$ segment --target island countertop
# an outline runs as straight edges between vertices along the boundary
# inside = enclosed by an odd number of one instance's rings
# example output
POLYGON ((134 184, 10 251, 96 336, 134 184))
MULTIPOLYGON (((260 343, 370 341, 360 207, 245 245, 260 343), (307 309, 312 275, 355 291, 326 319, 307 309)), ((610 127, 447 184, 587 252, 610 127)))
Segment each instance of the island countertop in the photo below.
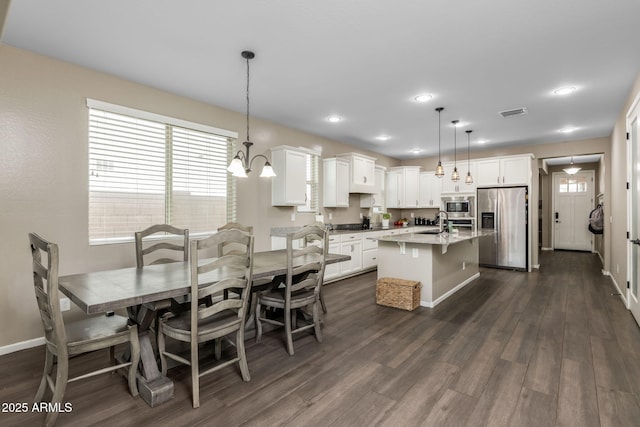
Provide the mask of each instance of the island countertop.
POLYGON ((388 235, 377 237, 372 237, 371 240, 377 240, 380 242, 393 242, 432 245, 449 245, 494 234, 494 231, 474 231, 460 230, 456 233, 425 234, 423 233, 410 233, 394 235, 388 235))

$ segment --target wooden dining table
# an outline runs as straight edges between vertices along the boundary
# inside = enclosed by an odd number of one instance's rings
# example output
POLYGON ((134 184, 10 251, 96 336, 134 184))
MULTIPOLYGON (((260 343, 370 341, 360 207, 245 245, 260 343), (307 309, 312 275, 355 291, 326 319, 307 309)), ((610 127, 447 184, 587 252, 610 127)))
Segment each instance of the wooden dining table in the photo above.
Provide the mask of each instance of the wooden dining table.
MULTIPOLYGON (((149 327, 156 314, 150 308, 153 302, 182 297, 190 293, 190 261, 145 266, 141 268, 134 267, 60 276, 58 280, 60 290, 87 314, 108 313, 118 309, 127 309, 131 321, 138 324, 141 353, 141 367, 138 377, 138 386, 141 397, 152 407, 167 401, 173 397, 173 382, 160 372, 149 334, 149 327)), ((253 282, 270 277, 286 274, 286 250, 273 250, 254 253, 253 264, 253 282)), ((199 279, 203 284, 217 282, 222 276, 232 272, 217 271, 199 275, 199 279)), ((350 260, 350 256, 338 254, 326 254, 325 263, 330 264, 350 260)), ((303 256, 297 261, 301 264, 307 261, 303 256)))

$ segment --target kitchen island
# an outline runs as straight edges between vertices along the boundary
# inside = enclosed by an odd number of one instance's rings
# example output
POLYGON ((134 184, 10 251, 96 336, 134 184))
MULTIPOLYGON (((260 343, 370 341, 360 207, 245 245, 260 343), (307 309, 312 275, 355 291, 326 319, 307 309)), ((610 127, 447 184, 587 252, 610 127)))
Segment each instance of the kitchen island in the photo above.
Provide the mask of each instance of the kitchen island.
POLYGON ((478 239, 493 233, 487 232, 460 231, 456 233, 437 233, 437 230, 429 230, 428 233, 415 233, 396 235, 387 235, 376 238, 378 242, 378 279, 386 277, 418 281, 422 284, 420 305, 426 307, 433 307, 475 279, 479 276, 479 250, 478 239))

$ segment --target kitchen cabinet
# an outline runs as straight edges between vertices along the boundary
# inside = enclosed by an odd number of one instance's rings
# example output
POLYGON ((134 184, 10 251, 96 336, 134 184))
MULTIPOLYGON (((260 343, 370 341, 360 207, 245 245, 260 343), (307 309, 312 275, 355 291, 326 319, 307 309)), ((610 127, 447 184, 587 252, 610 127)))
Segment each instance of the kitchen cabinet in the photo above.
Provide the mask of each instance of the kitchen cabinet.
POLYGON ((446 178, 439 178, 435 176, 435 172, 420 172, 419 195, 419 208, 435 208, 440 209, 441 205, 441 196, 442 180, 446 178))
POLYGON ((363 208, 382 207, 384 205, 385 189, 385 181, 386 177, 385 175, 386 167, 375 165, 374 186, 374 194, 362 194, 360 197, 360 207, 363 208))
POLYGON ((335 157, 344 159, 348 161, 350 166, 349 183, 349 187, 348 191, 351 193, 360 193, 373 194, 375 191, 375 158, 356 153, 347 153, 338 155, 335 157))
POLYGON ((477 186, 495 186, 518 185, 529 185, 531 177, 530 167, 531 165, 531 155, 525 156, 515 156, 486 159, 477 160, 477 186))
POLYGON ((450 179, 454 169, 454 163, 443 163, 443 166, 445 173, 442 178, 442 194, 475 194, 477 187, 476 181, 477 165, 475 161, 468 162, 466 160, 461 162, 457 162, 458 172, 460 176, 460 181, 455 182, 450 179), (467 175, 467 171, 470 171, 474 181, 472 184, 466 184, 464 181, 467 175))
POLYGON ((349 207, 349 189, 348 185, 349 175, 349 162, 341 158, 329 158, 323 160, 323 207, 349 207))
POLYGON ((288 146, 280 146, 271 148, 271 163, 276 176, 271 178, 272 192, 272 206, 291 206, 304 205, 306 202, 306 160, 307 152, 288 146))
MULTIPOLYGON (((325 281, 331 280, 340 276, 340 263, 335 263, 333 264, 329 264, 325 266, 324 282, 325 281)), ((339 236, 335 235, 328 235, 328 253, 340 253, 340 240, 339 236)))
POLYGON ((414 166, 392 167, 387 174, 386 187, 386 193, 387 208, 417 208, 419 205, 419 193, 420 167, 414 166))
POLYGON ((340 275, 346 275, 358 272, 362 269, 362 233, 353 233, 347 234, 340 235, 340 249, 339 253, 351 256, 350 260, 339 263, 340 267, 340 275))
POLYGON ((377 267, 377 262, 378 244, 377 240, 372 240, 372 239, 380 236, 385 232, 379 231, 371 232, 363 233, 362 256, 362 269, 365 270, 372 269, 377 267))

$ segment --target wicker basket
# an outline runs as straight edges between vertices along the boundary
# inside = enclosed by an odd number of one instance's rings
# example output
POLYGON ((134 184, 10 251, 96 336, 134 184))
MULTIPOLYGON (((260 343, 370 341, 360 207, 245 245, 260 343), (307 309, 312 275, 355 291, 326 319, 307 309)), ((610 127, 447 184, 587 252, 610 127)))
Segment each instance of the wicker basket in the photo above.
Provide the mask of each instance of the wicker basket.
POLYGON ((421 286, 421 282, 394 278, 382 278, 377 281, 376 290, 376 303, 382 305, 411 311, 417 308, 420 304, 420 292, 421 286))

